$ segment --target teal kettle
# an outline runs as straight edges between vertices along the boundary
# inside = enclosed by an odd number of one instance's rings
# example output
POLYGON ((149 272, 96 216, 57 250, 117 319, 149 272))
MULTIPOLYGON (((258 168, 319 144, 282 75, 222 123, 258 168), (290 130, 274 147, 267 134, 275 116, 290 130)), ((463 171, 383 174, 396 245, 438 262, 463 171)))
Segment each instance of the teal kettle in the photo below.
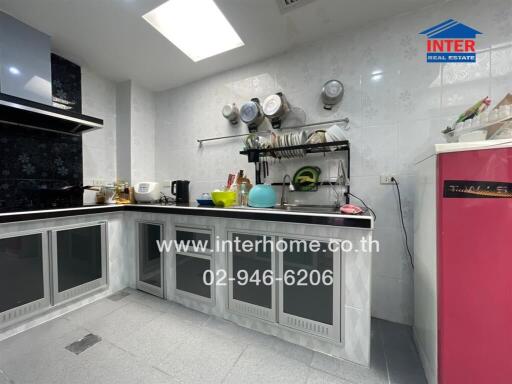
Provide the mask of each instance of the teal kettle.
POLYGON ((261 208, 271 208, 275 206, 276 202, 276 194, 274 190, 270 184, 258 184, 251 188, 248 197, 248 204, 250 207, 261 208))

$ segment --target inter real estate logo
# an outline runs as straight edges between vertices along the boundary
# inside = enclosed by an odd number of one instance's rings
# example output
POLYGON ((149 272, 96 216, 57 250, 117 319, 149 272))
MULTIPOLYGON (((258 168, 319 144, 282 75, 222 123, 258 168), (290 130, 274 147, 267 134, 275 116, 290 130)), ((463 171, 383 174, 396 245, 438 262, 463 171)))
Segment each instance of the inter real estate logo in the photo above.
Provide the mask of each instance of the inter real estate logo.
POLYGON ((427 62, 441 62, 445 63, 454 62, 476 62, 476 35, 482 33, 453 19, 449 19, 439 24, 425 30, 419 33, 427 36, 427 62))

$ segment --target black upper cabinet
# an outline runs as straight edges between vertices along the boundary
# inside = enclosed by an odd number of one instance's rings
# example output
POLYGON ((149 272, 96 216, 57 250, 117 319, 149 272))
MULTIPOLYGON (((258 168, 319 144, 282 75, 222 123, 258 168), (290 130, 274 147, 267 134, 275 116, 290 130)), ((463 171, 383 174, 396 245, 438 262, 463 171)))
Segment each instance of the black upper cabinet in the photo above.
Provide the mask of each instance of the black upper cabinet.
POLYGON ((51 57, 52 85, 52 103, 54 107, 78 113, 82 113, 82 99, 81 94, 82 90, 81 83, 81 67, 62 57, 53 53, 52 52, 51 57))

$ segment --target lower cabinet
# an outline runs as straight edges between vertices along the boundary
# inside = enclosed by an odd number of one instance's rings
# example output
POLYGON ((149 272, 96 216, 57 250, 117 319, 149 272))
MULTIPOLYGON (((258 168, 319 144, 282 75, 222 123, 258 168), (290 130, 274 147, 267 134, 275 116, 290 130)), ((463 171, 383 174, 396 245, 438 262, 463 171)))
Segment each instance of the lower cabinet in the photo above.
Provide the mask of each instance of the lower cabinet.
POLYGON ((232 249, 228 251, 228 280, 229 290, 228 305, 230 310, 237 313, 273 322, 314 335, 340 341, 341 295, 341 252, 334 244, 330 246, 328 240, 272 236, 261 233, 234 231, 228 232, 228 237, 232 242, 232 249))
POLYGON ((141 222, 137 222, 137 280, 136 284, 138 289, 159 297, 163 297, 163 269, 163 265, 164 257, 158 246, 159 242, 163 241, 164 226, 160 223, 141 222))
POLYGON ((177 294, 202 301, 214 303, 215 299, 214 295, 215 289, 215 272, 213 258, 212 243, 213 231, 209 228, 184 226, 177 226, 175 233, 176 238, 175 269, 175 286, 177 294))
POLYGON ((50 289, 49 266, 47 232, 27 232, 0 236, 0 326, 11 323, 50 306, 50 289))
POLYGON ((55 305, 107 285, 107 242, 105 221, 79 225, 59 227, 53 229, 14 233, 0 236, 0 327, 6 326, 55 305))
POLYGON ((197 254, 177 253, 176 256, 176 289, 179 293, 191 296, 195 298, 209 301, 213 301, 214 289, 214 284, 207 284, 209 280, 213 278, 211 271, 213 271, 211 256, 201 255, 197 254))
POLYGON ((332 251, 328 243, 315 240, 307 241, 300 239, 282 238, 287 245, 285 251, 279 252, 279 321, 283 325, 320 336, 340 340, 340 319, 341 297, 340 287, 341 283, 341 259, 340 250, 332 251))
POLYGON ((275 267, 275 255, 273 251, 274 237, 258 234, 234 232, 229 232, 232 248, 228 253, 228 264, 229 308, 236 312, 271 321, 276 321, 276 290, 273 282, 275 267))
POLYGON ((72 226, 55 229, 51 231, 52 240, 53 292, 53 303, 59 303, 101 287, 107 284, 106 272, 107 248, 105 223, 96 223, 77 226, 72 226))

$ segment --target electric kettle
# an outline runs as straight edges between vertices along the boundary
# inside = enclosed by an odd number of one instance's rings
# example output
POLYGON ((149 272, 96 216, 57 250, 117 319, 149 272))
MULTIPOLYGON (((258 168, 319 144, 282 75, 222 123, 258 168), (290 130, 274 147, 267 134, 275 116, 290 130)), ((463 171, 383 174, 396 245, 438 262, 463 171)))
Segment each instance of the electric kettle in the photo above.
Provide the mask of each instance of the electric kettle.
POLYGON ((179 204, 189 203, 189 187, 190 181, 186 180, 177 180, 171 182, 171 193, 176 199, 176 203, 179 204))

